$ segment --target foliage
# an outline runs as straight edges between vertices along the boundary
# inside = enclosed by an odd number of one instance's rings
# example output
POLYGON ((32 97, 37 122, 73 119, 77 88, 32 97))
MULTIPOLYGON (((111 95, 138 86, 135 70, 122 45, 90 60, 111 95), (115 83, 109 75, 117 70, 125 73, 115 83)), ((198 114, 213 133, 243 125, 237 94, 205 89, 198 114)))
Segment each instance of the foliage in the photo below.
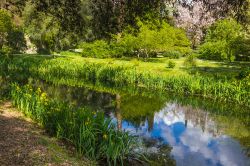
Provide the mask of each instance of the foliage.
MULTIPOLYGON (((199 50, 200 51, 200 55, 199 57, 203 59, 214 60, 219 60, 221 61, 228 60, 228 46, 226 42, 224 41, 218 41, 216 42, 207 42, 202 45, 199 50)), ((231 56, 230 60, 232 58, 231 56)))
POLYGON ((239 37, 234 40, 231 44, 231 49, 232 47, 233 52, 235 55, 236 60, 241 61, 250 61, 250 37, 244 36, 246 37, 239 37))
POLYGON ((167 52, 163 52, 162 56, 167 57, 169 57, 171 59, 178 59, 183 55, 178 51, 165 51, 167 52))
POLYGON ((232 61, 236 58, 237 58, 243 55, 240 54, 247 54, 241 51, 242 49, 247 49, 248 45, 239 44, 242 39, 241 43, 246 40, 245 39, 244 32, 242 26, 232 19, 223 19, 225 20, 220 20, 210 27, 207 33, 205 38, 205 42, 200 48, 200 57, 205 59, 222 60, 227 60, 232 61))
POLYGON ((11 47, 4 45, 3 45, 1 50, 0 51, 0 56, 1 54, 4 55, 10 55, 13 51, 11 47))
POLYGON ((13 24, 12 18, 8 12, 4 10, 0 10, 0 52, 3 54, 18 53, 23 51, 26 47, 26 42, 25 42, 23 30, 19 27, 13 24))
POLYGON ((93 32, 97 39, 104 38, 111 38, 113 34, 121 33, 125 30, 128 25, 136 29, 138 28, 137 23, 137 19, 139 18, 143 21, 149 21, 163 19, 164 15, 166 14, 164 10, 165 5, 162 1, 158 0, 154 0, 148 1, 142 0, 132 1, 128 0, 110 1, 97 0, 95 1, 91 1, 90 6, 92 18, 92 26, 93 32))
POLYGON ((11 30, 13 25, 12 22, 11 18, 8 12, 4 10, 0 9, 0 49, 2 49, 3 45, 7 43, 6 42, 8 34, 11 30))
POLYGON ((250 68, 246 68, 242 69, 238 76, 239 79, 243 79, 248 77, 250 74, 250 68))
MULTIPOLYGON (((190 42, 186 36, 184 31, 180 30, 182 29, 175 28, 164 22, 163 22, 157 27, 154 25, 150 23, 143 23, 139 21, 138 24, 140 28, 138 34, 136 34, 136 37, 134 42, 136 45, 135 51, 143 52, 148 58, 151 55, 153 55, 149 53, 155 52, 172 51, 178 51, 182 54, 187 54, 190 50, 190 42)), ((128 35, 125 32, 124 36, 128 35)))
POLYGON ((196 55, 195 54, 191 54, 189 55, 185 58, 184 65, 187 67, 195 67, 197 64, 196 59, 196 55))
POLYGON ((56 23, 60 28, 64 32, 70 33, 72 32, 77 35, 81 35, 84 30, 85 26, 85 20, 82 16, 80 10, 81 12, 81 0, 70 0, 72 1, 64 0, 59 0, 61 1, 55 0, 46 1, 42 0, 31 0, 28 6, 30 6, 31 5, 34 10, 39 13, 47 15, 45 16, 48 17, 52 17, 55 21, 56 19, 56 23))
POLYGON ((25 35, 23 29, 20 27, 13 27, 12 31, 11 31, 7 37, 7 45, 12 48, 13 51, 11 52, 18 53, 22 52, 27 48, 26 44, 25 35))
POLYGON ((138 44, 139 44, 136 36, 130 33, 124 32, 122 35, 120 34, 114 36, 114 41, 112 43, 118 51, 117 50, 118 56, 118 57, 121 56, 131 57, 135 56, 135 51, 139 49, 138 44))
POLYGON ((91 43, 87 43, 85 42, 80 44, 82 45, 78 46, 83 49, 82 54, 85 58, 86 57, 103 58, 112 56, 112 49, 111 51, 110 46, 106 41, 102 40, 97 40, 91 43))
POLYGON ((170 68, 174 68, 176 65, 176 63, 174 61, 170 60, 169 59, 168 66, 166 67, 170 68))
POLYGON ((105 160, 110 165, 116 165, 123 164, 123 161, 128 157, 133 154, 133 148, 135 144, 135 139, 126 132, 119 131, 113 123, 107 118, 105 118, 103 112, 93 112, 86 108, 81 108, 75 109, 63 103, 60 103, 49 99, 46 93, 42 92, 40 88, 34 90, 30 85, 20 86, 17 84, 13 84, 11 90, 11 97, 14 106, 17 106, 25 115, 30 117, 44 127, 51 134, 63 139, 70 141, 75 146, 77 151, 80 155, 84 155, 93 160, 105 160))
POLYGON ((114 35, 113 40, 109 43, 102 40, 98 40, 91 43, 84 43, 80 45, 80 48, 83 48, 83 56, 92 57, 112 57, 131 56, 135 56, 147 58, 150 57, 156 57, 158 52, 169 51, 174 51, 179 52, 183 55, 191 51, 190 46, 190 42, 186 36, 184 31, 180 29, 175 28, 164 22, 158 23, 159 27, 154 25, 151 23, 143 23, 139 20, 138 25, 140 28, 138 32, 131 33, 131 30, 124 31, 122 34, 114 35))
POLYGON ((41 12, 37 11, 37 7, 34 3, 28 2, 25 7, 23 13, 22 12, 24 23, 24 28, 25 32, 28 36, 33 44, 35 44, 38 53, 48 54, 54 51, 60 51, 68 49, 75 46, 75 43, 77 43, 79 39, 79 37, 76 33, 64 30, 62 27, 61 23, 58 19, 58 18, 52 15, 48 15, 48 13, 41 12))
MULTIPOLYGON (((79 86, 87 82, 93 83, 100 82, 104 84, 113 84, 122 86, 126 85, 137 86, 142 86, 149 89, 157 89, 173 91, 178 94, 199 95, 208 98, 212 98, 220 100, 237 102, 238 103, 249 105, 249 94, 250 86, 248 81, 220 79, 197 75, 178 75, 168 74, 164 75, 161 73, 153 72, 149 70, 141 70, 140 67, 130 63, 125 64, 121 63, 107 63, 104 61, 91 61, 79 58, 61 58, 51 59, 47 57, 38 57, 27 56, 23 57, 14 57, 11 62, 7 64, 9 73, 20 73, 37 78, 58 84, 63 84, 79 86)), ((190 58, 194 60, 194 57, 190 58)))

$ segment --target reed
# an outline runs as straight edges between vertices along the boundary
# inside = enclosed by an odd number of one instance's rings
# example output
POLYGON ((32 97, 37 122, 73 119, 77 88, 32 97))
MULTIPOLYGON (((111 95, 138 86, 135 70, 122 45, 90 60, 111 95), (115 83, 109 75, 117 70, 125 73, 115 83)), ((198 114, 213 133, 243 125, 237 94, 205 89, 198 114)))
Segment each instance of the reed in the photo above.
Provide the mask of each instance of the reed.
POLYGON ((204 76, 184 74, 180 75, 168 74, 160 74, 146 70, 142 70, 137 66, 133 65, 133 63, 105 63, 105 61, 96 61, 79 58, 66 57, 54 58, 56 59, 36 56, 20 56, 14 58, 11 63, 8 64, 8 71, 16 74, 21 73, 33 77, 45 80, 50 82, 57 83, 59 82, 68 85, 80 86, 88 82, 94 84, 98 82, 105 84, 113 84, 121 86, 137 86, 144 87, 148 89, 154 89, 170 91, 183 95, 187 95, 200 96, 217 100, 227 101, 249 106, 250 104, 250 90, 249 77, 243 80, 236 80, 218 79, 204 76))
POLYGON ((131 136, 126 132, 119 131, 116 126, 112 123, 110 119, 106 118, 102 112, 94 112, 86 108, 74 108, 64 103, 54 101, 49 99, 46 93, 42 92, 39 88, 35 91, 30 85, 20 86, 17 84, 12 84, 11 89, 11 97, 13 104, 27 116, 28 116, 38 123, 47 130, 47 132, 61 139, 67 140, 75 146, 79 155, 83 155, 93 160, 100 161, 104 161, 110 165, 123 165, 124 160, 130 157, 134 158, 137 154, 133 150, 135 146, 135 138, 131 136))

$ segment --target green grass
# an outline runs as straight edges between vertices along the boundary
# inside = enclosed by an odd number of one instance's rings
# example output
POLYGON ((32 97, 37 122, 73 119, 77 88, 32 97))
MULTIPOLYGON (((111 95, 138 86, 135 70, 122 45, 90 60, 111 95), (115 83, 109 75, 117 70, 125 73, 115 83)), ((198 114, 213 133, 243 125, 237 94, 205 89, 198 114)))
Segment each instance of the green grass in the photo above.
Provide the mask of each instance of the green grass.
POLYGON ((60 145, 59 144, 57 139, 52 137, 45 136, 41 136, 38 141, 38 144, 47 147, 49 155, 51 156, 52 163, 56 164, 57 165, 61 165, 65 163, 65 161, 73 165, 80 165, 84 166, 91 165, 96 165, 96 163, 94 162, 92 162, 86 159, 81 158, 83 157, 77 157, 74 153, 70 154, 67 147, 60 145))
POLYGON ((232 63, 230 64, 208 61, 197 60, 196 67, 185 67, 184 63, 185 59, 183 58, 175 60, 176 66, 173 70, 166 67, 169 60, 166 58, 150 59, 146 62, 134 59, 105 59, 85 58, 74 56, 63 57, 33 56, 25 56, 15 56, 8 65, 8 71, 14 75, 18 73, 25 74, 29 77, 39 78, 50 82, 76 86, 80 86, 88 82, 93 83, 100 82, 104 84, 114 84, 122 86, 137 86, 144 87, 148 89, 154 89, 171 91, 183 95, 190 95, 201 96, 207 98, 212 98, 218 100, 234 102, 249 106, 250 102, 250 92, 249 77, 243 80, 237 80, 236 77, 243 67, 249 64, 232 63))

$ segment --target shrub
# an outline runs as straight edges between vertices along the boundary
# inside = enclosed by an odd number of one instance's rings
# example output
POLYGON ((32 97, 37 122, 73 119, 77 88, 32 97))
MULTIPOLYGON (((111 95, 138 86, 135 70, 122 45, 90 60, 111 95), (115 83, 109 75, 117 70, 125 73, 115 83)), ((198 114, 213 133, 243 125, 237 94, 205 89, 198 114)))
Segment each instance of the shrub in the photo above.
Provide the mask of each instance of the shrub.
POLYGON ((162 56, 167 57, 169 57, 171 59, 178 59, 183 55, 178 51, 167 51, 163 53, 162 56))
POLYGON ((177 50, 173 57, 180 56, 176 54, 186 54, 191 51, 190 46, 191 44, 184 31, 180 29, 174 27, 164 22, 159 26, 157 26, 147 23, 138 22, 139 31, 136 33, 127 30, 120 34, 114 35, 112 40, 109 43, 103 40, 97 40, 91 43, 84 42, 78 46, 83 49, 82 55, 88 57, 102 58, 113 57, 120 57, 125 56, 132 57, 134 56, 147 58, 152 57, 156 57, 158 52, 177 50))
POLYGON ((250 68, 245 68, 241 70, 237 77, 239 79, 243 79, 249 76, 250 74, 250 68))
POLYGON ((112 51, 109 44, 106 41, 102 40, 97 40, 91 43, 85 43, 87 42, 81 43, 79 47, 83 49, 82 54, 85 57, 103 58, 111 57, 112 55, 112 51))
POLYGON ((12 49, 14 53, 19 53, 23 52, 27 48, 24 32, 22 28, 20 27, 14 27, 13 26, 12 31, 10 31, 7 37, 7 45, 12 48, 12 49))
MULTIPOLYGON (((199 49, 201 55, 200 57, 205 59, 216 60, 227 60, 232 61, 242 52, 239 50, 243 49, 236 44, 239 43, 239 39, 244 38, 244 35, 242 26, 232 19, 223 19, 225 20, 220 20, 218 21, 208 29, 207 33, 205 37, 205 42, 199 49)), ((241 46, 243 46, 242 43, 241 46)))
POLYGON ((1 50, 0 51, 0 56, 1 54, 4 55, 8 55, 12 53, 13 51, 14 50, 10 47, 5 45, 3 45, 1 50))
POLYGON ((3 54, 7 53, 9 49, 8 50, 7 42, 8 42, 7 38, 12 29, 13 26, 11 18, 8 12, 4 10, 0 9, 0 50, 2 53, 3 54))
POLYGON ((226 42, 224 41, 219 41, 215 42, 207 42, 202 45, 199 49, 200 54, 199 57, 203 59, 214 60, 216 60, 223 61, 228 59, 228 46, 226 42))
POLYGON ((235 56, 235 60, 240 61, 250 61, 250 38, 248 38, 238 37, 238 38, 234 40, 234 41, 230 43, 230 45, 232 49, 232 51, 235 56))
POLYGON ((156 26, 149 23, 146 23, 138 22, 139 30, 136 34, 131 33, 126 31, 121 34, 114 37, 115 41, 124 51, 124 55, 143 57, 156 57, 158 51, 159 52, 165 52, 175 50, 181 54, 186 54, 190 52, 191 51, 190 46, 191 44, 184 31, 180 29, 173 27, 168 24, 164 22, 159 26, 156 26))
POLYGON ((176 64, 174 61, 170 60, 168 62, 168 68, 173 68, 177 65, 176 64))
POLYGON ((119 54, 119 55, 128 57, 137 56, 136 51, 140 49, 140 48, 137 42, 138 42, 137 37, 127 32, 123 32, 123 34, 121 35, 115 35, 113 41, 112 40, 113 47, 114 47, 119 50, 117 51, 119 54))
POLYGON ((196 59, 196 55, 194 54, 190 54, 192 55, 188 55, 185 59, 184 64, 184 66, 189 67, 195 67, 197 64, 196 59))

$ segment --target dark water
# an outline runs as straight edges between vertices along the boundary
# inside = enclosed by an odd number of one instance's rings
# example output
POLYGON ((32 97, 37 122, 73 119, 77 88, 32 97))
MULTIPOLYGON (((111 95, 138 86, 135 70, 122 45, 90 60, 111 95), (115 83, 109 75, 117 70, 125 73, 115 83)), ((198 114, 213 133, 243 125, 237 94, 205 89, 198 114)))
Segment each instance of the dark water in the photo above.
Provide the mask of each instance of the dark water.
POLYGON ((34 86, 40 87, 49 94, 50 97, 79 107, 86 106, 96 110, 100 110, 104 111, 106 115, 110 117, 120 130, 129 131, 130 133, 139 137, 141 141, 138 142, 138 151, 143 151, 152 156, 156 161, 153 165, 171 165, 175 164, 179 166, 250 166, 250 109, 245 107, 227 103, 219 103, 197 98, 191 98, 184 96, 175 96, 172 94, 168 94, 161 92, 147 91, 140 89, 128 89, 124 87, 117 88, 113 87, 109 88, 97 85, 88 88, 84 87, 80 88, 63 86, 58 86, 49 84, 39 81, 30 80, 34 86))

